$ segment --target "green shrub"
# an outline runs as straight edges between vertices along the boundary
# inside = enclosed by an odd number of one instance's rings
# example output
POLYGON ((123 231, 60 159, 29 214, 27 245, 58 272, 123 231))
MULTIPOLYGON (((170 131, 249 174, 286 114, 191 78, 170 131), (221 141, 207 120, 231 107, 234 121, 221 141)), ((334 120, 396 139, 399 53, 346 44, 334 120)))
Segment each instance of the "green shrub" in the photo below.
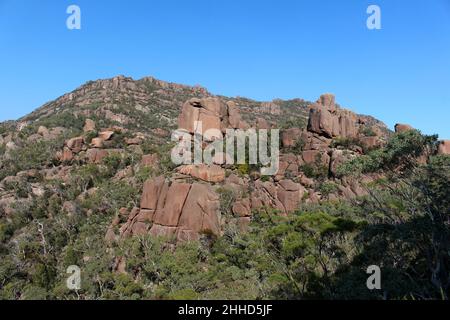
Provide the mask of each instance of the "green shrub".
POLYGON ((332 182, 325 182, 321 184, 319 188, 320 193, 324 196, 327 197, 331 194, 338 191, 338 187, 336 183, 332 182))
POLYGON ((232 213, 232 207, 236 199, 236 197, 233 191, 227 188, 220 188, 215 191, 219 194, 220 204, 220 209, 222 214, 225 215, 231 215, 232 213))
POLYGON ((98 132, 96 131, 90 131, 86 133, 85 132, 84 139, 84 140, 86 144, 90 144, 94 138, 96 138, 98 136, 98 132))
POLYGON ((31 192, 31 187, 27 182, 22 180, 17 180, 19 181, 13 180, 15 181, 8 181, 4 183, 5 190, 12 191, 14 191, 17 197, 22 198, 27 198, 29 193, 31 192))
POLYGON ((362 128, 361 126, 360 132, 362 135, 370 137, 371 136, 375 136, 377 135, 373 129, 372 127, 364 126, 362 128))
POLYGON ((245 176, 249 174, 250 172, 250 165, 248 164, 238 164, 237 167, 238 172, 240 176, 245 176))
POLYGON ((47 299, 49 295, 46 289, 42 287, 30 285, 28 285, 24 290, 22 299, 25 300, 32 300, 34 301, 39 300, 47 300, 47 299))
POLYGON ((396 134, 392 137, 385 147, 372 151, 367 155, 361 156, 341 165, 337 169, 338 176, 342 176, 351 174, 356 175, 363 173, 374 172, 380 170, 398 170, 399 168, 403 170, 409 170, 417 164, 417 157, 431 153, 437 148, 437 136, 429 136, 423 135, 417 130, 408 131, 396 134))
POLYGON ((319 179, 323 179, 328 177, 328 168, 322 164, 318 163, 319 164, 305 164, 301 166, 300 165, 300 170, 304 173, 306 177, 310 178, 319 179))
POLYGON ((145 167, 139 168, 139 169, 135 174, 134 176, 139 183, 143 183, 148 180, 148 179, 154 175, 154 169, 147 166, 143 166, 145 167))
POLYGON ((356 138, 344 137, 338 137, 334 139, 333 140, 330 146, 333 148, 342 147, 346 149, 350 149, 353 146, 361 146, 361 144, 360 140, 356 138))
POLYGON ((85 117, 75 115, 70 109, 69 111, 65 111, 51 115, 50 117, 39 120, 33 124, 32 128, 37 128, 40 126, 44 126, 48 128, 60 127, 69 128, 73 130, 82 131, 85 123, 85 117))
POLYGON ((3 243, 9 240, 13 235, 15 230, 14 231, 14 227, 12 223, 6 221, 2 221, 0 224, 0 243, 3 243))

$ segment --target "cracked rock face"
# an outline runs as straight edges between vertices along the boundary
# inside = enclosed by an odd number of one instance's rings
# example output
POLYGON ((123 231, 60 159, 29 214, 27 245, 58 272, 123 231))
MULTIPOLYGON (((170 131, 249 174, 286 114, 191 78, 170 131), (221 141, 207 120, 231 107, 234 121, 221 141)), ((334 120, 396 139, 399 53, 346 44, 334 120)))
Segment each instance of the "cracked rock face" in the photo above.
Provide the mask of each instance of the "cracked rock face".
POLYGON ((414 130, 414 128, 407 124, 396 124, 395 127, 395 132, 398 133, 404 132, 412 130, 414 130))
POLYGON ((353 138, 358 135, 358 117, 352 112, 343 109, 337 108, 334 101, 335 99, 333 95, 327 94, 321 96, 317 103, 313 105, 310 111, 308 126, 308 131, 315 133, 331 138, 336 137, 353 138))
MULTIPOLYGON (((228 222, 221 218, 219 196, 214 190, 214 185, 227 188, 236 194, 231 210, 240 227, 245 229, 250 221, 254 210, 274 209, 281 215, 286 215, 295 211, 307 195, 310 201, 317 202, 320 196, 313 189, 315 181, 305 177, 301 170, 302 165, 320 165, 334 176, 337 166, 346 160, 345 151, 332 149, 331 145, 333 137, 357 137, 359 132, 360 119, 353 113, 336 106, 334 95, 326 94, 321 96, 311 109, 308 129, 293 128, 282 132, 281 141, 284 148, 295 148, 301 145, 301 150, 280 155, 280 167, 278 173, 272 179, 264 182, 260 179, 241 179, 234 175, 226 176, 226 167, 220 164, 208 165, 182 165, 175 169, 176 174, 172 174, 168 179, 162 176, 145 182, 140 207, 132 211, 127 222, 121 229, 122 237, 131 235, 148 234, 155 236, 175 237, 178 241, 197 240, 203 234, 221 235, 224 224, 228 222)), ((227 128, 244 129, 248 126, 241 119, 239 110, 234 102, 225 102, 218 98, 193 98, 184 103, 178 122, 178 128, 183 129, 191 134, 200 133, 204 134, 207 130, 216 129, 220 136, 227 128), (194 126, 197 121, 202 121, 202 130, 194 126)), ((351 196, 360 191, 349 185, 343 192, 351 196)), ((373 145, 377 138, 373 137, 372 141, 366 142, 373 145)), ((212 141, 216 137, 209 137, 212 141)))
POLYGON ((450 140, 444 140, 440 142, 438 152, 440 154, 446 155, 450 155, 450 140))
MULTIPOLYGON (((224 132, 225 128, 243 129, 247 127, 247 125, 241 118, 239 110, 233 102, 224 103, 223 101, 218 98, 210 98, 200 99, 194 98, 189 100, 183 105, 181 113, 178 119, 178 127, 187 131, 192 134, 197 133, 204 133, 209 130, 214 129, 224 132), (202 131, 195 127, 195 122, 202 122, 202 131)), ((217 137, 208 137, 212 139, 217 137)))
POLYGON ((197 183, 192 184, 176 182, 169 182, 162 176, 145 183, 141 201, 141 207, 132 211, 127 222, 121 229, 122 236, 128 236, 148 233, 155 236, 165 236, 169 237, 174 236, 181 241, 198 239, 201 234, 211 234, 217 236, 221 234, 219 204, 219 198, 209 185, 197 183))

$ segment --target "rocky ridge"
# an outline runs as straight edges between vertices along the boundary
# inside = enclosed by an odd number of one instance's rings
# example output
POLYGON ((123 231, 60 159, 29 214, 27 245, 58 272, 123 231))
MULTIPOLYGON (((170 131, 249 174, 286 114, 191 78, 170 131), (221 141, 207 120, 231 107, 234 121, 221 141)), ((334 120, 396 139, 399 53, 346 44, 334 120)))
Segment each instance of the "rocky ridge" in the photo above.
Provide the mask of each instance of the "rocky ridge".
MULTIPOLYGON (((382 123, 368 116, 358 115, 337 105, 333 94, 324 94, 314 104, 303 100, 258 102, 243 98, 230 98, 212 95, 203 87, 178 85, 151 78, 136 80, 120 76, 112 79, 91 82, 47 104, 20 120, 2 124, 0 134, 0 216, 10 218, 15 214, 17 206, 26 206, 38 198, 50 195, 59 205, 58 209, 69 214, 93 214, 96 209, 83 208, 83 202, 98 193, 97 187, 92 186, 93 177, 71 198, 62 195, 51 183, 58 182, 70 187, 82 169, 114 168, 109 180, 133 186, 137 191, 128 198, 126 207, 115 207, 110 204, 103 204, 108 212, 115 212, 114 218, 107 229, 106 239, 110 242, 137 235, 170 236, 180 241, 221 236, 226 225, 236 225, 238 229, 245 230, 257 210, 272 210, 281 215, 289 215, 303 203, 315 203, 325 200, 357 197, 366 194, 365 185, 379 176, 365 175, 357 180, 339 176, 337 170, 340 165, 385 144, 391 132, 382 123), (203 121, 203 130, 216 129, 222 132, 228 128, 240 129, 257 128, 281 128, 281 151, 279 172, 273 177, 261 177, 258 171, 249 166, 205 165, 188 165, 172 167, 166 158, 170 151, 170 132, 178 128, 194 133, 193 123, 197 120, 203 121), (44 155, 31 165, 17 165, 17 150, 32 149, 33 145, 44 148, 51 146, 44 155), (223 196, 228 194, 231 200, 228 212, 223 212, 223 196), (137 177, 145 173, 142 183, 137 177), (134 195, 141 199, 133 200, 134 195)), ((442 141, 438 151, 443 154, 450 154, 449 141, 442 141)), ((412 130, 410 126, 398 124, 395 128, 397 132, 412 130)))

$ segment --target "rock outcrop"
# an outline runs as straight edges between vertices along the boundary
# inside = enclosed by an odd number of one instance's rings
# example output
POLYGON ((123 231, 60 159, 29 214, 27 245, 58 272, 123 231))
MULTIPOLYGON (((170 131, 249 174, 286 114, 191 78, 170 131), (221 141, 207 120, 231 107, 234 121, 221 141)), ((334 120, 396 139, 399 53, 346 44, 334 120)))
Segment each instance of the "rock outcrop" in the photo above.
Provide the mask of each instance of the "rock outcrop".
POLYGON ((358 117, 353 112, 343 109, 337 108, 334 101, 335 99, 333 95, 328 94, 320 97, 316 104, 313 105, 310 111, 308 126, 309 131, 331 138, 336 137, 353 138, 358 135, 358 117))
POLYGON ((74 153, 78 153, 83 150, 84 138, 82 137, 77 137, 75 138, 70 139, 66 142, 66 146, 74 153))
POLYGON ((281 108, 277 103, 273 102, 264 102, 260 104, 262 105, 258 111, 261 113, 265 113, 273 115, 280 115, 281 113, 281 108))
POLYGON ((209 185, 197 183, 189 184, 190 183, 170 182, 162 176, 145 182, 141 201, 140 208, 135 208, 130 214, 128 220, 121 228, 121 236, 124 237, 140 234, 149 234, 155 236, 175 237, 180 241, 192 240, 197 239, 203 234, 219 236, 221 232, 219 205, 219 198, 209 185))
POLYGON ((251 194, 251 206, 252 210, 272 208, 279 211, 280 214, 285 215, 296 210, 301 201, 306 190, 303 186, 290 180, 283 180, 278 183, 268 182, 270 181, 264 182, 257 180, 254 185, 255 189, 251 194))
POLYGON ((95 131, 96 127, 96 125, 94 121, 90 119, 86 119, 85 124, 83 128, 83 131, 86 133, 93 131, 95 131))
POLYGON ((182 166, 177 169, 179 173, 191 176, 198 179, 208 182, 214 183, 223 182, 225 179, 225 170, 217 165, 206 165, 203 164, 199 165, 190 165, 182 166))
POLYGON ((400 133, 413 130, 415 129, 411 126, 407 124, 396 124, 395 127, 395 131, 396 133, 400 133))
MULTIPOLYGON (((178 119, 178 127, 187 131, 192 134, 197 133, 203 134, 210 129, 220 130, 220 132, 224 132, 226 128, 244 129, 248 126, 241 118, 239 111, 234 102, 224 103, 220 98, 212 98, 198 99, 194 98, 189 100, 183 105, 181 113, 178 119), (196 122, 202 122, 202 130, 194 127, 196 122)), ((206 139, 213 139, 219 137, 213 136, 209 137, 205 136, 206 139)))
POLYGON ((450 155, 450 140, 444 140, 440 142, 438 149, 438 153, 444 155, 450 155))
POLYGON ((283 130, 281 133, 281 142, 283 147, 286 148, 291 148, 295 147, 297 143, 300 139, 302 137, 300 137, 303 131, 301 129, 297 128, 289 128, 291 129, 283 130))

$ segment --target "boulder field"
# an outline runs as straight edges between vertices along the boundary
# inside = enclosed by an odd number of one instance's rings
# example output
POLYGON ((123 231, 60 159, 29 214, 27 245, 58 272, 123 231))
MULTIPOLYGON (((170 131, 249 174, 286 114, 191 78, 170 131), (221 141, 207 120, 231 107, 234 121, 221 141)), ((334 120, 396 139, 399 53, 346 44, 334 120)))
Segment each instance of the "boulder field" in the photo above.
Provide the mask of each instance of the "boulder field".
MULTIPOLYGON (((128 215, 127 221, 121 225, 118 235, 113 234, 113 224, 108 231, 107 238, 114 239, 146 234, 157 236, 173 237, 180 241, 199 239, 202 235, 221 236, 226 223, 234 223, 242 230, 246 229, 251 220, 253 213, 258 210, 273 210, 281 215, 287 215, 295 211, 301 203, 316 202, 325 196, 314 189, 318 179, 308 177, 303 171, 305 166, 322 168, 326 179, 336 180, 336 169, 338 165, 364 152, 360 146, 347 150, 333 146, 334 139, 357 139, 368 148, 374 148, 383 144, 386 137, 382 134, 364 135, 361 130, 364 126, 364 119, 351 112, 336 105, 334 96, 326 93, 310 109, 307 129, 293 128, 282 131, 280 139, 282 148, 279 170, 275 176, 261 177, 257 173, 239 174, 227 165, 181 165, 168 176, 162 176, 150 179, 145 182, 139 207, 134 208, 128 215), (227 189, 233 196, 233 202, 231 206, 233 217, 224 217, 221 212, 220 196, 227 189), (294 150, 300 143, 302 148, 294 150)), ((215 96, 203 99, 193 98, 184 103, 178 118, 178 128, 193 134, 200 131, 193 126, 196 121, 202 121, 202 133, 210 129, 216 129, 223 133, 228 128, 248 130, 249 124, 242 119, 238 106, 233 101, 225 102, 215 96)), ((364 195, 363 181, 347 180, 339 181, 333 194, 326 197, 352 197, 364 195)), ((270 105, 263 105, 267 112, 277 113, 277 108, 270 105)), ((370 182, 372 177, 365 177, 364 182, 370 182)), ((269 127, 268 123, 263 123, 264 127, 269 127)), ((101 135, 101 139, 110 137, 101 135)), ((220 137, 208 137, 212 140, 220 137)), ((257 120, 260 126, 263 121, 257 120)), ((77 148, 81 148, 79 140, 77 148)))

